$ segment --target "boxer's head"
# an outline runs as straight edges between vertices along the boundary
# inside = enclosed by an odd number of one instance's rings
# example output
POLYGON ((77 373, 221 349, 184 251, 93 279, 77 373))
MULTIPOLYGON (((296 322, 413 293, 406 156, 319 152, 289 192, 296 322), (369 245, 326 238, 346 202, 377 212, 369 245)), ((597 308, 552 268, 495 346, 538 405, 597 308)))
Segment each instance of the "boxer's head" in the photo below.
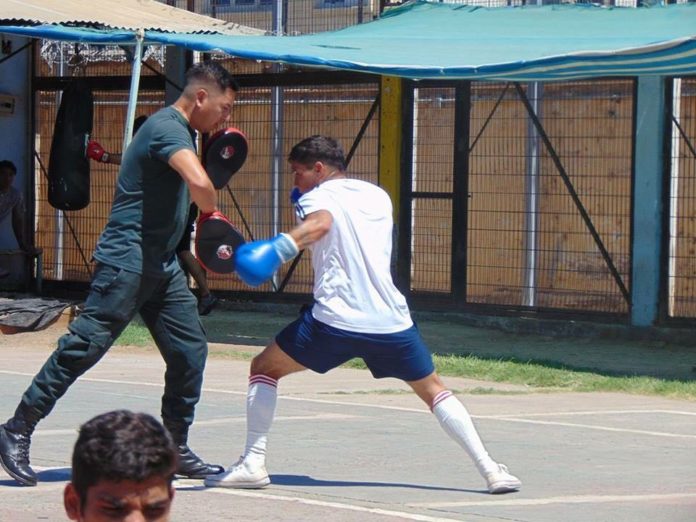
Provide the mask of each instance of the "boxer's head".
POLYGON ((314 135, 299 142, 292 148, 288 156, 288 160, 294 176, 294 183, 301 193, 306 193, 327 179, 343 176, 346 168, 346 162, 343 150, 339 143, 334 139, 326 136, 314 135))

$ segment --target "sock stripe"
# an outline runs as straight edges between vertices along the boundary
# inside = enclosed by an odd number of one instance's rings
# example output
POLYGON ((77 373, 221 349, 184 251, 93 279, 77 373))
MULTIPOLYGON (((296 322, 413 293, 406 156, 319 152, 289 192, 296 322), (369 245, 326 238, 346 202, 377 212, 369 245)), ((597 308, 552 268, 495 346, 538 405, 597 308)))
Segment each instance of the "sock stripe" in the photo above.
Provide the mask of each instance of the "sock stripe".
POLYGON ((431 407, 431 411, 435 408, 437 404, 450 397, 453 396, 452 392, 448 390, 443 390, 443 391, 437 394, 433 400, 431 407))
POLYGON ((251 375, 249 378, 249 385, 256 384, 266 384, 277 388, 278 381, 277 380, 262 374, 255 375, 251 375))

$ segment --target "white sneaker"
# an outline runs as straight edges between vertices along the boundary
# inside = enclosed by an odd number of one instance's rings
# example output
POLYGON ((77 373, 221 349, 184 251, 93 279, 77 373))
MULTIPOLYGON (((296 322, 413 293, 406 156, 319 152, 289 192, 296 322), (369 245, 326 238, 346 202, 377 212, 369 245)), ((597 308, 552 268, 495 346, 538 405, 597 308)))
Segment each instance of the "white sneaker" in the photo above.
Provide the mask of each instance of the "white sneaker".
POLYGON ((204 481, 205 486, 212 487, 219 487, 243 489, 255 489, 262 488, 270 484, 270 479, 264 465, 253 464, 241 458, 234 465, 230 466, 228 470, 220 474, 212 475, 207 476, 204 481))
POLYGON ((497 470, 489 473, 485 476, 489 493, 494 494, 504 493, 518 490, 521 486, 521 481, 516 477, 508 472, 508 468, 502 464, 497 464, 498 468, 497 470))

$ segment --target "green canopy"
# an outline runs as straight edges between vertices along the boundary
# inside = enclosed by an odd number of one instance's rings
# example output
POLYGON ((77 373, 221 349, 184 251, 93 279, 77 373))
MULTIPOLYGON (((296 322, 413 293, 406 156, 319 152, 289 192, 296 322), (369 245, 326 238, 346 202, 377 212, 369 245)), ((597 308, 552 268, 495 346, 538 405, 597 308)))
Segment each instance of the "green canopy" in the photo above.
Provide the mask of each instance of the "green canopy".
POLYGON ((271 36, 243 37, 217 35, 147 34, 158 41, 175 44, 198 50, 217 51, 245 58, 273 61, 296 65, 317 66, 412 78, 536 80, 540 81, 604 76, 683 75, 696 73, 696 4, 687 4, 634 8, 610 8, 591 5, 564 5, 487 8, 418 0, 387 11, 380 19, 341 30, 304 36, 284 37, 271 36))

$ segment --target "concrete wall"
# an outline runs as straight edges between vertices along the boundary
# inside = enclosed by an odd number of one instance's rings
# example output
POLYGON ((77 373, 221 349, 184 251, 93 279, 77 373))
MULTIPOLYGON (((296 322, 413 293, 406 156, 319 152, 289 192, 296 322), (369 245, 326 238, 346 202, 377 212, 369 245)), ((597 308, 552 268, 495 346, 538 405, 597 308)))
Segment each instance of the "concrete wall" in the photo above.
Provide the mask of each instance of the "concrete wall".
MULTIPOLYGON (((30 119, 31 96, 30 83, 30 47, 19 53, 0 64, 0 94, 8 94, 15 97, 15 109, 12 115, 0 114, 0 159, 12 161, 17 167, 18 171, 15 181, 15 185, 23 194, 27 203, 33 199, 33 194, 29 195, 31 174, 29 170, 31 149, 29 141, 29 135, 31 130, 30 119)), ((17 245, 11 227, 10 218, 0 223, 0 250, 15 249, 17 245)), ((18 50, 30 41, 26 38, 2 35, 3 42, 11 41, 11 52, 18 50)), ((1 53, 0 60, 6 58, 7 54, 1 53)))

